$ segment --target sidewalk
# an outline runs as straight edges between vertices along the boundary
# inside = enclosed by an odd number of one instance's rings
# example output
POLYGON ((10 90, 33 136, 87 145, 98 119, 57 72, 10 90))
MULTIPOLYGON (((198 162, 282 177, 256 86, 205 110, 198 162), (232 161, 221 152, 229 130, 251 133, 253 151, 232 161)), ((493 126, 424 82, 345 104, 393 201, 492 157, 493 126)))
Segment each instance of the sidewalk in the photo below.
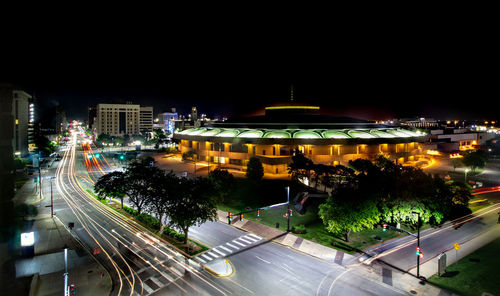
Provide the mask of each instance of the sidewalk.
POLYGON ((36 189, 32 177, 16 193, 14 203, 19 204, 23 203, 36 206, 38 210, 38 216, 27 218, 25 222, 24 232, 33 231, 35 235, 34 257, 18 257, 15 262, 16 270, 16 279, 25 278, 31 278, 30 290, 29 295, 62 295, 64 290, 64 248, 68 247, 68 284, 75 284, 78 295, 106 295, 110 293, 112 286, 111 278, 107 272, 73 237, 57 217, 51 218, 50 211, 50 196, 50 181, 42 178, 42 200, 36 189))

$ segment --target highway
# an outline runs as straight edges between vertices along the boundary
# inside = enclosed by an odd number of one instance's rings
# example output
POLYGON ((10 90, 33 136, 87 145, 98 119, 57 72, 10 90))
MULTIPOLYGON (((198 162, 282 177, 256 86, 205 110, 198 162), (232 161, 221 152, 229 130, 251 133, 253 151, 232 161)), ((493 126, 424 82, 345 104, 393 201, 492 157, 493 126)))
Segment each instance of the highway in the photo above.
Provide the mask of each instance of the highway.
POLYGON ((207 223, 191 229, 191 236, 211 247, 226 246, 217 249, 221 258, 226 258, 230 260, 235 271, 228 277, 217 277, 200 267, 200 259, 188 260, 166 244, 160 241, 140 226, 101 204, 86 191, 95 179, 111 169, 105 158, 96 158, 94 152, 86 147, 77 152, 76 135, 67 148, 56 172, 56 181, 55 207, 57 216, 66 226, 70 221, 75 223, 72 233, 92 252, 96 251, 96 259, 108 269, 113 281, 112 295, 270 295, 274 294, 295 295, 398 295, 407 294, 391 287, 374 281, 364 279, 342 266, 315 258, 254 236, 252 241, 247 233, 225 224, 216 222, 207 223), (253 242, 245 246, 244 241, 253 242), (241 245, 235 244, 236 239, 241 245))

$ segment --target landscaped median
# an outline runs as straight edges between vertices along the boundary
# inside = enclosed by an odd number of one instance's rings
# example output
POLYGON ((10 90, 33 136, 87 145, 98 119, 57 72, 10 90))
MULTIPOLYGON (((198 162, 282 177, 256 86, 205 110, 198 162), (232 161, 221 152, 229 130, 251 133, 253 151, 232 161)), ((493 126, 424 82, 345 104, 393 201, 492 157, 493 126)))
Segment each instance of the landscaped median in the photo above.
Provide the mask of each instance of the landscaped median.
POLYGON ((208 247, 196 241, 189 239, 187 245, 183 243, 185 238, 184 234, 180 233, 174 229, 165 226, 160 234, 160 222, 154 217, 145 213, 138 214, 137 211, 125 205, 121 208, 120 201, 115 200, 101 199, 90 190, 86 188, 86 191, 100 202, 119 213, 136 222, 151 232, 151 233, 164 240, 174 247, 180 252, 188 257, 192 257, 209 249, 208 247))

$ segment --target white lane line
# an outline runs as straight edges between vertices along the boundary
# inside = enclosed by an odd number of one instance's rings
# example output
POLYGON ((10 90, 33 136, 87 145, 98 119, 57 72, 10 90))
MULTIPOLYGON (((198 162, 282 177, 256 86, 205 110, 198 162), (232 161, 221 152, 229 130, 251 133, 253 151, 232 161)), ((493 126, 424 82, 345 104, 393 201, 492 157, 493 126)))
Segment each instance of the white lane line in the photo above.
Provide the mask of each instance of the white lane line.
POLYGON ((209 255, 215 258, 219 258, 220 257, 216 254, 212 252, 208 252, 209 255))
POLYGON ((226 242, 227 245, 237 250, 239 250, 239 248, 233 245, 228 242, 227 244, 226 242))
POLYGON ((246 240, 241 237, 237 239, 241 241, 242 241, 248 244, 252 244, 254 242, 246 240))
POLYGON ((246 245, 239 242, 235 240, 231 241, 243 247, 246 247, 246 245))
POLYGON ((271 262, 265 260, 259 257, 260 256, 254 256, 257 258, 266 263, 271 264, 271 262))
POLYGON ((247 236, 251 236, 257 239, 257 240, 261 240, 262 238, 256 235, 252 234, 248 234, 247 236))
POLYGON ((220 251, 215 248, 212 248, 212 250, 218 253, 223 256, 227 255, 226 254, 220 251))
POLYGON ((233 251, 223 246, 218 246, 218 248, 220 248, 230 253, 234 252, 233 251))
POLYGON ((150 278, 154 283, 160 287, 164 286, 163 285, 157 278, 153 276, 154 277, 150 277, 150 278))
POLYGON ((248 236, 244 236, 246 240, 247 239, 250 240, 254 242, 257 242, 258 240, 247 235, 248 236))
POLYGON ((208 261, 212 261, 210 260, 214 259, 208 256, 206 255, 208 254, 202 254, 201 256, 208 260, 208 261))

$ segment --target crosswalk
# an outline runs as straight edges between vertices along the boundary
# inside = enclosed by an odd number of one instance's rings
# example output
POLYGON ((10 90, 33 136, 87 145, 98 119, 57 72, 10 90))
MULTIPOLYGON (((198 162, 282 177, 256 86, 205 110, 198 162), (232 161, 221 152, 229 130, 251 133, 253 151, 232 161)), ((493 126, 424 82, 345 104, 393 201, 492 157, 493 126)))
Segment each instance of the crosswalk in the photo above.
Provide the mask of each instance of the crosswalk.
POLYGON ((249 247, 257 243, 263 239, 255 234, 246 234, 222 245, 217 246, 202 254, 194 258, 200 263, 205 264, 213 260, 225 257, 233 253, 249 247))

